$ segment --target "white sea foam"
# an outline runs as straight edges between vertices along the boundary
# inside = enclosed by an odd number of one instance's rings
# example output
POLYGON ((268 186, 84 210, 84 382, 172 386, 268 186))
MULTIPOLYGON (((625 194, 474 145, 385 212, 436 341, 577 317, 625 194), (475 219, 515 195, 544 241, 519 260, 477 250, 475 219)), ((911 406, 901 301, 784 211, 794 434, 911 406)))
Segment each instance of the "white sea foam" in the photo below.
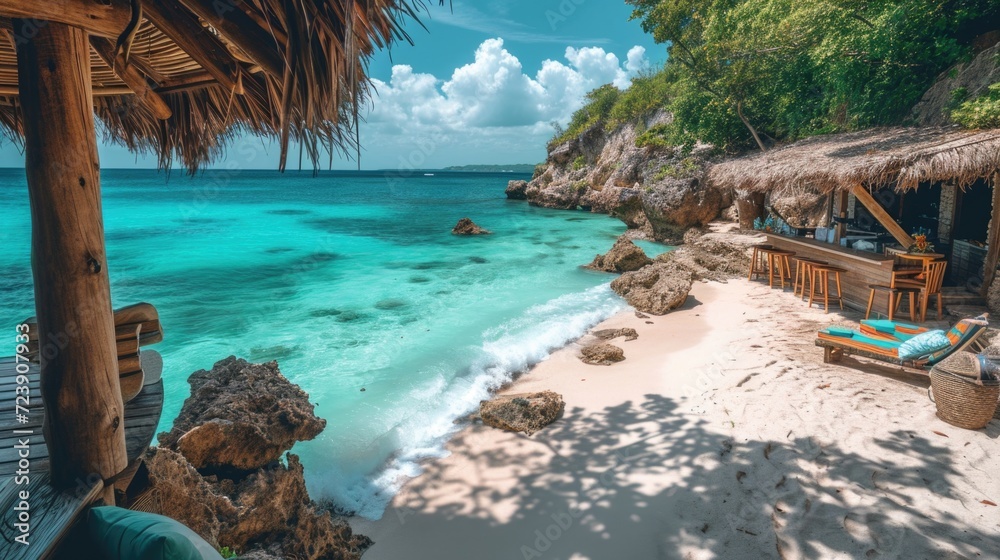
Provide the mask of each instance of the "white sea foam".
POLYGON ((520 316, 483 333, 481 347, 474 352, 474 358, 465 371, 448 375, 443 372, 411 391, 405 404, 406 413, 376 445, 394 447, 391 458, 373 471, 364 473, 324 472, 312 483, 319 491, 345 510, 366 518, 380 519, 388 503, 406 480, 420 474, 420 461, 447 455, 443 444, 459 429, 454 420, 472 411, 495 390, 547 357, 555 350, 583 335, 592 326, 626 308, 626 304, 606 284, 581 292, 568 294, 528 309, 520 316))

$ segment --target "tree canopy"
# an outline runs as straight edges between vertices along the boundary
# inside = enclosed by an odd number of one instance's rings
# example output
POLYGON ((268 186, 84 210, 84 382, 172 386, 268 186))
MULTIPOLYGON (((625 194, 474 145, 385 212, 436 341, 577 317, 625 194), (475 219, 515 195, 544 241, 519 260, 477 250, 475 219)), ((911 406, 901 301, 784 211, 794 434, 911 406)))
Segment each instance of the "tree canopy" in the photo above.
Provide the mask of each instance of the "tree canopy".
POLYGON ((671 111, 673 123, 647 132, 639 142, 681 144, 705 141, 730 152, 765 147, 775 140, 792 140, 816 134, 863 129, 873 126, 904 123, 913 105, 941 72, 971 54, 970 38, 996 24, 1000 3, 995 0, 625 0, 634 7, 633 16, 656 41, 667 45, 669 60, 661 71, 637 79, 629 90, 616 94, 606 91, 581 110, 587 118, 575 116, 565 134, 579 132, 582 125, 600 120, 611 126, 636 117, 657 106, 671 111))

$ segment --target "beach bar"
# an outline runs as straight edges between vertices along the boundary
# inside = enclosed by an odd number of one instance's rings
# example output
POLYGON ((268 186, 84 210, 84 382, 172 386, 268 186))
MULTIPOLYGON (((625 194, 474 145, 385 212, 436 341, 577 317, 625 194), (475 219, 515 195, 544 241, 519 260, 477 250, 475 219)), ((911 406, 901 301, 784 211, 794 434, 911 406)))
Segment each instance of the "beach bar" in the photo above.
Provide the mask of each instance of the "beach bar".
POLYGON ((154 154, 164 170, 178 163, 193 173, 222 154, 227 141, 245 133, 272 138, 279 142, 279 168, 284 170, 290 144, 297 143, 316 169, 326 154, 353 152, 357 146, 357 108, 370 98, 366 64, 375 51, 408 38, 401 25, 424 5, 404 0, 309 1, 241 0, 0 0, 0 127, 11 140, 23 145, 32 223, 31 244, 36 316, 22 326, 5 325, 14 356, 0 359, 0 385, 4 395, 27 394, 31 402, 2 402, 4 447, 0 459, 0 498, 6 515, 16 514, 22 488, 15 473, 30 466, 32 545, 22 544, 5 517, 1 558, 46 558, 55 552, 62 537, 93 500, 115 505, 156 429, 163 400, 162 383, 144 383, 139 346, 159 339, 159 320, 129 320, 113 313, 104 237, 97 134, 134 151, 154 154), (25 455, 12 446, 26 438, 25 455))
MULTIPOLYGON (((915 243, 914 232, 926 236, 934 249, 925 254, 948 262, 948 282, 943 289, 945 299, 957 304, 983 304, 995 282, 1000 250, 1000 180, 1000 130, 967 131, 952 127, 874 129, 868 131, 813 137, 778 149, 712 166, 708 179, 717 186, 745 193, 761 193, 772 196, 826 194, 828 203, 825 224, 800 224, 795 216, 780 216, 791 228, 767 233, 767 243, 797 256, 822 261, 845 270, 841 276, 844 304, 864 311, 874 286, 890 284, 894 268, 922 257, 909 252, 915 243)), ((887 303, 878 297, 872 311, 887 314, 887 303)))

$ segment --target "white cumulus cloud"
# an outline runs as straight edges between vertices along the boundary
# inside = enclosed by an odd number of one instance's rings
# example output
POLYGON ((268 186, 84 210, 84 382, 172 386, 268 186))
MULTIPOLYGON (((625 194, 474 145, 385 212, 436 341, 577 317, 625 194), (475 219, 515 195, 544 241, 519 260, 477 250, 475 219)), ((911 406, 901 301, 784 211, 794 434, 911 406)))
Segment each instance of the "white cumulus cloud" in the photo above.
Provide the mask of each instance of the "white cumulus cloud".
MULTIPOLYGON (((405 150, 419 138, 433 138, 436 146, 460 146, 466 151, 477 150, 484 154, 475 162, 488 164, 490 157, 504 159, 502 151, 517 148, 523 151, 524 142, 534 142, 537 150, 543 150, 545 141, 553 133, 549 123, 554 121, 566 124, 574 111, 580 107, 587 92, 609 82, 620 88, 628 87, 632 77, 649 66, 644 48, 637 46, 631 49, 624 60, 600 47, 566 48, 563 61, 545 60, 533 74, 525 70, 517 57, 505 48, 503 39, 496 38, 484 41, 476 50, 472 62, 454 70, 449 78, 419 72, 407 65, 394 65, 389 82, 373 80, 377 94, 362 133, 368 151, 395 147, 405 150)), ((517 161, 517 154, 511 153, 506 163, 517 161)))

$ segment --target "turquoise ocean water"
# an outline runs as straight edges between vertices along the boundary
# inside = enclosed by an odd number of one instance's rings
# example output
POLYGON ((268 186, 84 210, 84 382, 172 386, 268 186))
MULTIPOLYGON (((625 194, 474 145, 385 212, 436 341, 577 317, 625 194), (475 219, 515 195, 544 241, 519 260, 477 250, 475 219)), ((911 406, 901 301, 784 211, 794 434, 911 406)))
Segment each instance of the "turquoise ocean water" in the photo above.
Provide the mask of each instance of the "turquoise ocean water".
MULTIPOLYGON (((152 170, 104 170, 102 177, 107 247, 115 307, 145 300, 159 308, 166 339, 154 348, 164 356, 166 399, 161 429, 168 429, 188 394, 187 375, 232 354, 254 361, 278 360, 284 374, 308 392, 329 427, 314 441, 297 445, 313 497, 332 498, 342 509, 377 519, 403 477, 418 474, 418 460, 441 455, 443 442, 456 428, 453 419, 473 409, 495 387, 626 306, 608 287, 611 276, 578 268, 611 246, 625 225, 607 216, 542 209, 505 199, 503 190, 511 175, 440 173, 407 177, 377 173, 297 173, 213 171, 191 179, 179 172, 167 177, 152 170), (463 238, 449 234, 452 226, 465 215, 496 234, 463 238)), ((0 206, 3 210, 0 261, 0 325, 8 329, 33 313, 27 192, 23 170, 0 170, 0 206)))

